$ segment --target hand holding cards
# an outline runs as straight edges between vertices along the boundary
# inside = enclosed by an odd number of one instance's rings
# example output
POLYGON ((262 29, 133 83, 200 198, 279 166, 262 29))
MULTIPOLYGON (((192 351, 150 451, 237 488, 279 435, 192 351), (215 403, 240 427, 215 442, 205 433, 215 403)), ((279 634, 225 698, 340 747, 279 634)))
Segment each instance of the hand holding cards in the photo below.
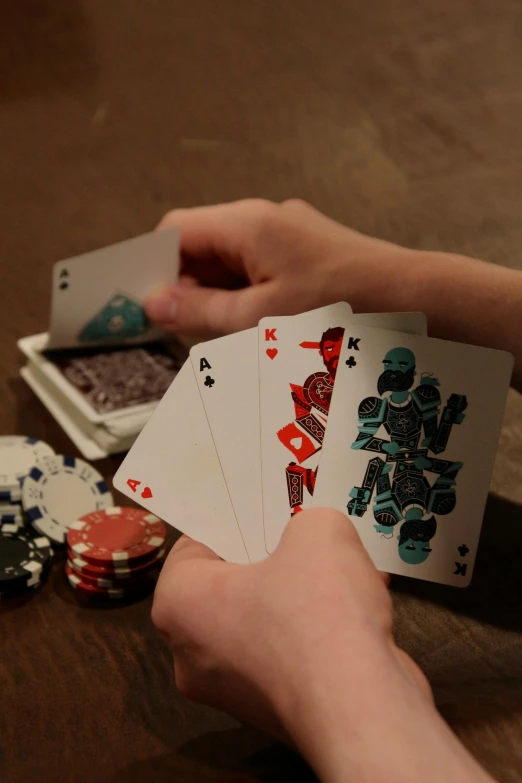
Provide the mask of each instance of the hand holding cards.
POLYGON ((253 329, 198 345, 115 476, 116 487, 187 534, 207 544, 223 558, 237 562, 258 561, 274 550, 289 517, 310 506, 332 506, 350 516, 376 566, 382 570, 465 587, 470 582, 513 360, 507 353, 426 338, 426 318, 420 313, 353 314, 348 304, 341 303, 293 317, 265 318, 253 329))

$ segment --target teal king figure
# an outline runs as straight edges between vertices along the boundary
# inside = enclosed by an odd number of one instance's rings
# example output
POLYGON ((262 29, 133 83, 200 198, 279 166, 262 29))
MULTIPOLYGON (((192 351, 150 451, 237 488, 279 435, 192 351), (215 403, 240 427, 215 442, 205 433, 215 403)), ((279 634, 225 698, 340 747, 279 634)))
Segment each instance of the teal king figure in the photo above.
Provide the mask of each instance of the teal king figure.
POLYGON ((437 516, 449 514, 456 506, 455 484, 457 475, 464 463, 444 460, 437 456, 446 450, 453 424, 462 424, 467 406, 466 396, 451 394, 439 419, 441 399, 438 380, 430 376, 422 377, 419 385, 412 389, 416 376, 416 359, 412 351, 398 346, 387 353, 383 361, 384 369, 377 382, 378 396, 367 397, 358 405, 359 435, 350 448, 372 452, 378 455, 369 461, 362 485, 351 490, 347 507, 349 515, 361 517, 365 514, 372 497, 376 533, 392 537, 399 524, 398 543, 399 555, 404 562, 414 565, 424 562, 431 551, 430 543, 437 531, 437 516), (431 486, 425 474, 426 470, 438 476, 431 486), (390 439, 375 437, 382 426, 390 439))

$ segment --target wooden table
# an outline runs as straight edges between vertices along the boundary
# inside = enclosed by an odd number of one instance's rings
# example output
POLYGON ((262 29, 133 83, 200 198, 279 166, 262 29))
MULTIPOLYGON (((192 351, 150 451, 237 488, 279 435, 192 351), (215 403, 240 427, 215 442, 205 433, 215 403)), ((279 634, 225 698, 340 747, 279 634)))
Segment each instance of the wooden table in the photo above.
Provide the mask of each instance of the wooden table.
MULTIPOLYGON (((34 0, 5 6, 0 27, 0 147, 1 433, 24 433, 48 440, 59 451, 71 452, 71 444, 20 379, 16 338, 46 330, 52 262, 145 232, 172 206, 210 203, 256 195, 278 200, 300 195, 342 222, 395 241, 419 247, 451 249, 521 268, 522 95, 521 12, 518 0, 465 0, 447 5, 434 0, 313 1, 225 0, 151 1, 34 0)), ((309 779, 310 775, 291 753, 220 714, 189 703, 175 691, 169 654, 150 623, 150 601, 98 610, 80 605, 66 583, 59 561, 48 584, 34 600, 0 609, 0 779, 5 783, 24 781, 245 781, 309 779)), ((465 593, 403 582, 397 584, 397 638, 417 659, 434 682, 443 713, 473 751, 502 781, 521 779, 522 615, 520 605, 522 407, 516 394, 511 395, 486 523, 484 553, 477 567, 476 584, 465 593)), ((109 479, 118 465, 116 458, 98 465, 109 479)))

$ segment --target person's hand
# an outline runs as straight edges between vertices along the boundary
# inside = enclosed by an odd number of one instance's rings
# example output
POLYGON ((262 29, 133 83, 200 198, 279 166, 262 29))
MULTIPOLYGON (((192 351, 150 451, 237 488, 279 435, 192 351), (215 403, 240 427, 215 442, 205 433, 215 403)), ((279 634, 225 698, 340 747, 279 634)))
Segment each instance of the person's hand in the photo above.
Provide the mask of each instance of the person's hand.
POLYGON ((254 327, 263 316, 295 314, 340 301, 351 303, 354 313, 417 311, 427 315, 430 336, 510 351, 515 357, 514 382, 522 390, 522 331, 514 329, 506 330, 506 323, 519 323, 522 312, 522 272, 443 252, 412 250, 361 234, 329 219, 304 202, 293 200, 278 204, 256 198, 223 205, 173 210, 164 217, 158 228, 179 227, 181 236, 182 272, 178 286, 153 292, 144 303, 150 319, 166 329, 188 336, 210 338, 254 327))
POLYGON ((390 310, 400 309, 400 297, 408 271, 419 253, 364 235, 345 227, 326 217, 304 202, 293 200, 278 204, 256 198, 228 204, 170 211, 161 222, 158 229, 178 227, 180 231, 182 260, 181 278, 178 286, 158 292, 148 298, 146 308, 150 318, 163 327, 186 335, 207 337, 235 332, 256 325, 261 317, 280 314, 293 314, 338 301, 347 300, 356 312, 379 311, 384 305, 383 296, 390 299, 390 310), (390 284, 402 277, 403 281, 391 304, 390 284))
MULTIPOLYGON (((395 645, 392 635, 392 606, 385 577, 374 568, 349 518, 331 509, 312 509, 289 521, 277 550, 265 561, 247 566, 224 563, 205 546, 182 536, 166 560, 156 589, 152 619, 172 649, 177 687, 188 697, 223 710, 281 738, 289 738, 305 752, 311 762, 319 764, 312 749, 330 723, 344 722, 344 731, 355 729, 376 707, 392 683, 400 681, 404 699, 410 690, 422 704, 431 705, 431 693, 419 668, 395 645), (339 697, 342 692, 346 709, 341 721, 339 697)), ((326 749, 329 741, 325 738, 321 746, 326 749)))

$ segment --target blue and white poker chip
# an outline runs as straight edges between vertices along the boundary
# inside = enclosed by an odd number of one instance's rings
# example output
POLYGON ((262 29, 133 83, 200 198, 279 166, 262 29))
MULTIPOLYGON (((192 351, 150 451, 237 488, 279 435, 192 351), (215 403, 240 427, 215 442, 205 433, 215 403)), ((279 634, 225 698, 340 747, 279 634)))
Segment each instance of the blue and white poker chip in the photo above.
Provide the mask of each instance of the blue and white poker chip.
POLYGON ((21 500, 21 483, 32 468, 36 464, 43 458, 54 454, 54 450, 45 442, 35 439, 16 435, 12 436, 0 436, 0 504, 12 503, 21 500))
POLYGON ((34 528, 57 544, 64 544, 69 526, 79 518, 93 511, 109 508, 114 505, 110 490, 103 478, 92 466, 80 459, 71 456, 55 455, 44 460, 32 468, 22 484, 22 503, 26 514, 34 528))

